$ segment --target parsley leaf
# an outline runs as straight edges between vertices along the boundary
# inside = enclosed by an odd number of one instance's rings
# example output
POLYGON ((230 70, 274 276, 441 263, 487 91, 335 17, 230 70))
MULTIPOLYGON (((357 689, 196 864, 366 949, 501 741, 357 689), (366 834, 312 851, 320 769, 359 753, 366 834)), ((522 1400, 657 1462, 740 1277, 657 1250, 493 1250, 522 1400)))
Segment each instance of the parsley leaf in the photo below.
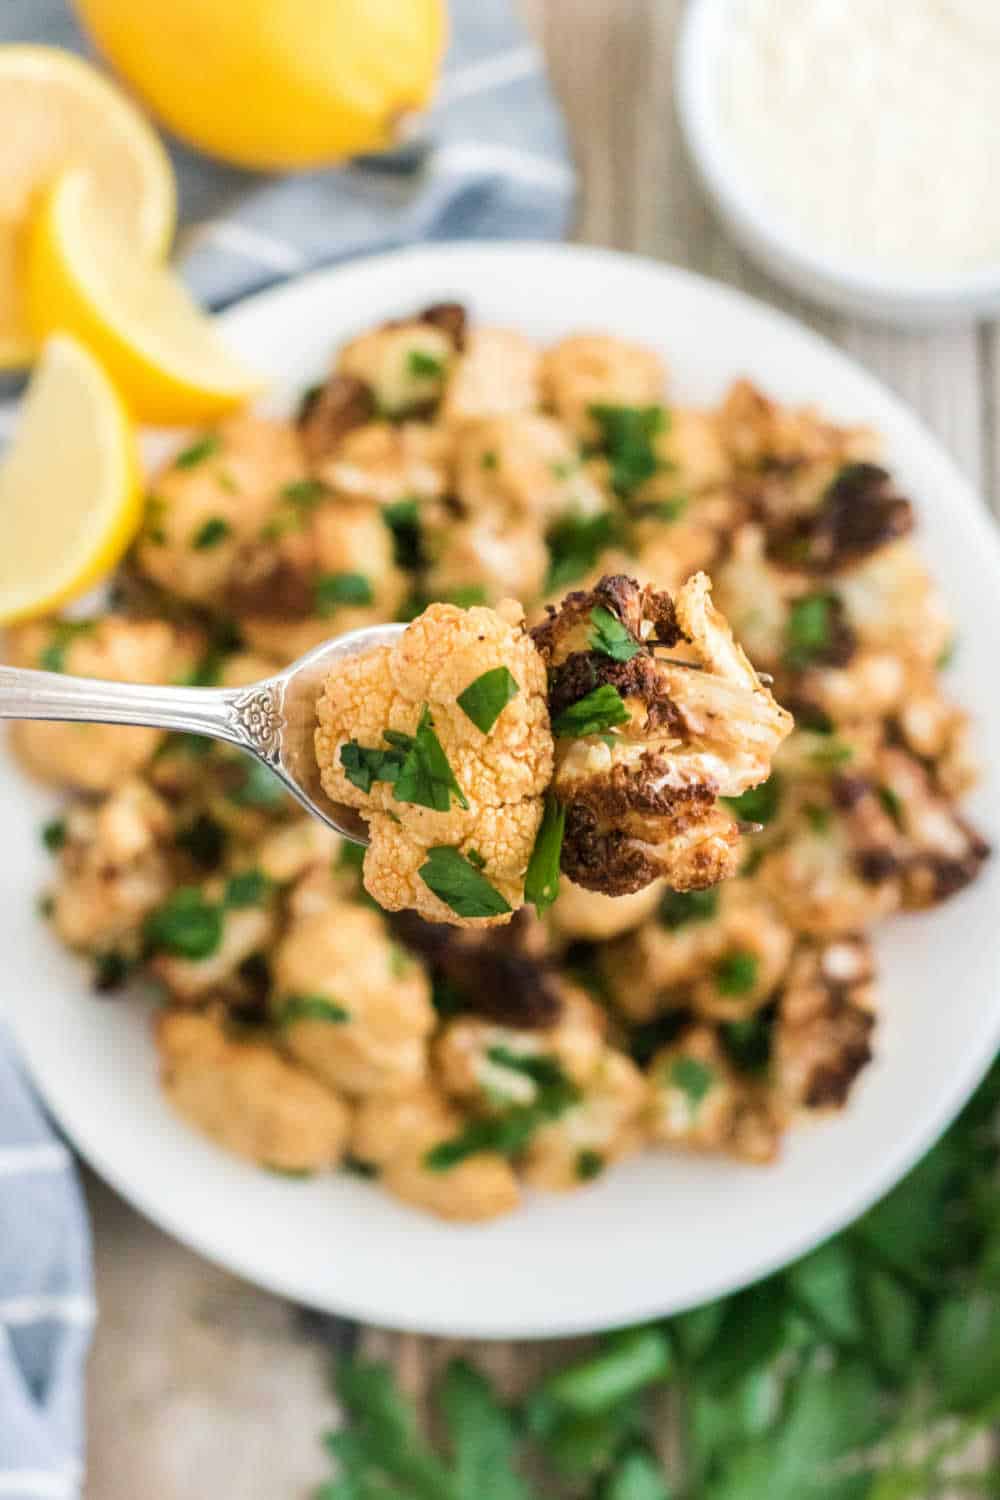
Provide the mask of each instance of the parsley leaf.
POLYGON ((228 908, 240 909, 263 904, 271 890, 272 882, 261 870, 255 868, 237 873, 229 879, 226 889, 224 903, 228 908))
POLYGON ((546 584, 546 590, 556 590, 580 579, 594 567, 601 553, 617 539, 621 527, 610 511, 589 517, 573 514, 563 517, 550 528, 546 535, 550 558, 546 584))
POLYGON ((552 905, 558 895, 561 853, 565 830, 566 807, 558 801, 552 793, 547 793, 543 816, 528 865, 524 888, 525 902, 533 904, 539 917, 552 905))
POLYGON ((544 1087, 558 1084, 564 1077, 562 1066, 556 1057, 545 1054, 516 1052, 505 1046, 497 1044, 487 1049, 487 1058, 500 1066, 519 1073, 538 1085, 544 1087))
POLYGON ((93 619, 79 621, 62 621, 55 624, 49 641, 39 655, 39 666, 44 670, 55 672, 65 671, 65 659, 66 651, 77 638, 92 632, 97 624, 93 619))
POLYGON ((712 1087, 715 1080, 715 1073, 712 1068, 692 1056, 682 1055, 673 1060, 670 1066, 667 1081, 670 1087, 680 1089, 686 1096, 692 1113, 696 1112, 701 1103, 712 1087))
POLYGON ((415 498, 404 498, 381 508, 382 520, 392 533, 395 564, 407 571, 415 571, 425 563, 421 530, 419 501, 415 498))
POLYGON ((357 741, 351 740, 342 745, 340 751, 340 760, 347 779, 364 793, 370 793, 374 781, 395 783, 402 768, 405 757, 404 752, 397 748, 386 750, 361 746, 357 741))
POLYGON ((599 733, 628 722, 630 717, 628 709, 621 695, 613 685, 606 683, 595 689, 579 700, 562 711, 552 722, 553 733, 559 738, 579 738, 599 733))
POLYGON ((280 497, 305 510, 312 509, 330 494, 328 486, 321 480, 313 478, 306 478, 285 484, 280 491, 280 497))
POLYGON ((599 605, 590 611, 592 629, 589 639, 590 648, 618 662, 627 662, 642 650, 641 645, 616 615, 604 606, 599 605))
POLYGON ((662 406, 622 406, 599 404, 590 407, 590 414, 602 429, 603 443, 611 461, 611 483, 619 495, 627 497, 656 473, 660 466, 653 445, 654 438, 668 429, 668 414, 662 406))
POLYGON ((188 469, 195 467, 218 451, 221 443, 218 435, 209 433, 175 455, 173 462, 175 468, 188 469))
POLYGON ((226 519, 217 516, 208 518, 197 530, 191 540, 191 545, 194 550, 209 550, 215 547, 231 534, 232 529, 230 523, 226 519))
POLYGON ((822 656, 831 644, 835 603, 834 596, 817 592, 794 601, 790 607, 785 626, 785 664, 796 670, 800 670, 822 656))
POLYGON ((207 902, 198 888, 181 886, 174 891, 167 902, 148 916, 144 925, 144 934, 149 947, 185 959, 196 961, 208 957, 217 950, 223 934, 223 914, 217 905, 207 902))
POLYGON ((772 771, 771 776, 759 786, 749 789, 739 796, 719 798, 742 820, 765 825, 771 822, 777 814, 780 806, 782 794, 782 784, 780 774, 772 771))
POLYGON ((457 1136, 439 1143, 426 1153, 424 1160, 429 1170, 445 1171, 478 1152, 497 1152, 512 1158, 523 1153, 535 1132, 542 1124, 558 1118, 580 1100, 580 1090, 565 1074, 555 1058, 536 1059, 536 1098, 529 1104, 514 1105, 492 1117, 471 1120, 457 1136), (538 1082, 540 1076, 547 1081, 538 1082))
POLYGON ((718 961, 715 967, 716 986, 720 995, 731 996, 741 996, 752 991, 757 982, 759 966, 759 960, 754 954, 740 949, 726 955, 718 961))
POLYGON ((714 888, 705 890, 680 891, 666 890, 660 900, 657 916, 660 923, 673 931, 690 922, 701 922, 714 919, 718 911, 719 899, 718 891, 714 888))
POLYGON ((427 859, 417 872, 426 886, 458 915, 469 918, 479 918, 505 914, 511 911, 511 907, 500 893, 473 864, 456 849, 449 846, 435 846, 428 850, 427 859))
POLYGON ((467 809, 469 804, 452 771, 446 755, 435 732, 429 706, 424 704, 416 733, 395 779, 394 794, 397 801, 429 807, 435 811, 446 812, 450 810, 452 794, 462 809, 467 809))
POLYGON ((506 666, 499 666, 483 673, 469 684, 457 698, 457 702, 467 716, 484 735, 488 734, 505 707, 519 692, 518 682, 506 666))
POLYGON ((319 994, 298 994, 289 996, 283 1002, 278 1019, 280 1025, 287 1026, 303 1021, 320 1021, 335 1024, 346 1023, 350 1017, 349 1011, 336 1001, 319 994))
POLYGON ((411 349, 407 355, 407 368, 408 374, 417 379, 441 377, 444 373, 445 367, 442 360, 420 349, 411 349))
POLYGON ((365 575, 355 572, 337 572, 320 576, 314 582, 314 596, 317 612, 322 615, 329 615, 342 605, 364 606, 372 604, 374 597, 371 581, 365 575))
POLYGON ((42 841, 47 851, 53 854, 59 851, 65 844, 67 835, 67 827, 65 819, 60 818, 49 821, 43 826, 41 832, 42 841))

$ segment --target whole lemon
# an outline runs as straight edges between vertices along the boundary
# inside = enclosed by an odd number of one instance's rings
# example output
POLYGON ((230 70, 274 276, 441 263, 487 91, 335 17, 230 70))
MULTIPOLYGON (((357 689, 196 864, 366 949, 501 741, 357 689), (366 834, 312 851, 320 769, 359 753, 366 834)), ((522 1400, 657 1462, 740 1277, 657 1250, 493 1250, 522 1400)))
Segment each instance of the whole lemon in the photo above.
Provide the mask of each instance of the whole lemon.
POLYGON ((183 141, 227 161, 250 168, 302 168, 330 163, 354 153, 382 150, 394 144, 400 119, 428 104, 444 49, 447 26, 444 0, 75 0, 77 12, 97 46, 152 110, 183 141))

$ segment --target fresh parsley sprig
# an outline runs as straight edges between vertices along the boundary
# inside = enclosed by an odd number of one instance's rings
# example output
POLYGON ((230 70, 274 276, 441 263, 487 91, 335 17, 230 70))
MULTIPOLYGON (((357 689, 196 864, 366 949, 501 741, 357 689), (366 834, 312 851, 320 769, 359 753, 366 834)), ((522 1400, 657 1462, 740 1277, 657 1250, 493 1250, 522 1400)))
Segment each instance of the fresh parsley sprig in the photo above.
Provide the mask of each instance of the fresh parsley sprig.
POLYGON ((558 738, 580 738, 605 732, 628 722, 630 717, 628 709, 618 689, 606 682, 566 708, 552 720, 552 731, 558 738))

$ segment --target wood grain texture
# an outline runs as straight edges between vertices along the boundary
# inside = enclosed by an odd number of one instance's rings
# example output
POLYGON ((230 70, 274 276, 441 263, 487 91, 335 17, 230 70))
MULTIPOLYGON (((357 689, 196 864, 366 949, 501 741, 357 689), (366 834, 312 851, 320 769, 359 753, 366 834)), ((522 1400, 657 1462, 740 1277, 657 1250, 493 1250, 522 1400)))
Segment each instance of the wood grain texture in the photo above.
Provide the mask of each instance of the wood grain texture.
MULTIPOLYGON (((333 1330, 328 1320, 306 1319, 286 1304, 210 1266, 164 1237, 103 1188, 91 1182, 101 1314, 90 1372, 88 1497, 97 1500, 191 1500, 195 1496, 224 1495, 249 1500, 305 1495, 323 1469, 317 1436, 336 1414, 325 1376, 333 1330)), ((996 419, 1000 349, 995 327, 913 336, 857 323, 802 303, 757 271, 722 232, 690 172, 674 113, 671 83, 673 43, 683 0, 524 0, 524 11, 546 49, 556 89, 566 111, 582 182, 577 238, 645 253, 727 281, 787 310, 836 341, 886 381, 915 408, 996 507, 1000 441, 996 419)), ((421 1396, 440 1365, 460 1347, 478 1357, 511 1392, 564 1352, 565 1346, 465 1345, 365 1329, 360 1336, 366 1352, 395 1360, 406 1388, 421 1396)), ((669 1423, 662 1422, 661 1437, 669 1444, 669 1423)))

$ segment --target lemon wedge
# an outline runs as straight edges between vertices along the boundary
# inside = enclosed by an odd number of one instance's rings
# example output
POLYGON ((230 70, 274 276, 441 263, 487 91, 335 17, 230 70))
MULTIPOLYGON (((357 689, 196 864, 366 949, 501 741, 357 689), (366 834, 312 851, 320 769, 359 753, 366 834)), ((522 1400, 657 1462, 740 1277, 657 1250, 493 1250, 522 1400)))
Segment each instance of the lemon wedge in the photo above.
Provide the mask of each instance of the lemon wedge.
POLYGON ((199 309, 183 285, 170 269, 137 253, 105 217, 87 171, 73 167, 60 175, 41 201, 28 235, 26 287, 30 321, 38 337, 64 329, 89 347, 107 369, 135 418, 159 424, 188 424, 208 420, 242 404, 260 389, 260 381, 226 349, 210 318, 199 309))
POLYGON ((47 613, 86 591, 115 566, 139 526, 142 510, 140 475, 135 438, 128 415, 109 378, 89 352, 69 336, 57 336, 46 342, 22 406, 17 431, 0 464, 0 625, 47 613))
POLYGON ((175 222, 175 184, 170 160, 150 125, 126 96, 85 61, 62 49, 29 45, 0 45, 0 131, 5 144, 0 191, 0 369, 26 365, 36 353, 24 299, 21 270, 24 233, 30 206, 40 188, 71 163, 86 166, 92 175, 102 214, 124 240, 151 258, 165 255, 175 222))

